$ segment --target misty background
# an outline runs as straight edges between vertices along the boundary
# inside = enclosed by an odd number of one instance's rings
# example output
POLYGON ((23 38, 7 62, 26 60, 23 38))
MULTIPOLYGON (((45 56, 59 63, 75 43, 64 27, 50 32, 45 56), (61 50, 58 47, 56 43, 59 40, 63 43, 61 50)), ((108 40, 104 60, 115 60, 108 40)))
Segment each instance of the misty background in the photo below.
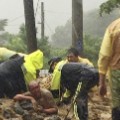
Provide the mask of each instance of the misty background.
MULTIPOLYGON (((45 61, 45 68, 47 65, 47 63, 50 58, 54 56, 61 56, 63 59, 66 55, 66 51, 72 44, 72 19, 71 21, 72 15, 72 0, 34 0, 34 9, 36 25, 38 49, 40 49, 43 51, 45 58, 44 63, 45 61), (45 38, 41 40, 41 2, 44 2, 45 24, 45 38)), ((97 62, 99 51, 106 27, 114 20, 118 18, 119 18, 120 14, 119 9, 116 9, 109 14, 104 14, 103 13, 102 18, 99 13, 100 8, 98 7, 104 2, 108 0, 83 0, 83 41, 84 51, 83 55, 87 58, 94 63, 95 66, 97 66, 97 62)), ((0 20, 4 20, 2 22, 0 21, 0 33, 0 47, 6 47, 9 49, 20 52, 27 53, 26 32, 25 28, 24 9, 23 0, 0 0, 0 20)))
MULTIPOLYGON (((39 0, 39 5, 37 7, 38 1, 38 0, 34 0, 34 9, 36 22, 36 26, 38 30, 39 35, 41 31, 40 29, 41 13, 41 2, 44 2, 45 22, 45 32, 46 36, 51 36, 54 32, 56 27, 61 25, 65 25, 67 21, 67 20, 71 19, 72 11, 72 0, 39 0)), ((23 0, 0 0, 0 19, 8 19, 8 24, 6 28, 6 30, 12 33, 17 33, 19 30, 20 25, 25 22, 24 15, 24 11, 23 0)), ((98 9, 100 4, 106 1, 107 0, 83 0, 83 12, 86 13, 92 10, 97 9, 98 9)))

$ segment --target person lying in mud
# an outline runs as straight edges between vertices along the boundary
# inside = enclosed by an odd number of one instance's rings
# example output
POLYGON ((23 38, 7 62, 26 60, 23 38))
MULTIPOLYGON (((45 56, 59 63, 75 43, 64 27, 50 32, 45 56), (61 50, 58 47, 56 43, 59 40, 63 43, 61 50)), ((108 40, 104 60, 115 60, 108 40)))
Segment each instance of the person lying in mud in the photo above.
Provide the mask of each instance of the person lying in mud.
POLYGON ((58 109, 54 101, 52 94, 46 89, 40 88, 40 86, 38 82, 33 80, 33 81, 30 82, 28 86, 29 92, 26 92, 22 94, 16 94, 18 95, 14 96, 14 99, 13 97, 14 101, 29 100, 32 102, 34 109, 34 110, 38 111, 42 113, 51 114, 56 114, 58 113, 58 109))

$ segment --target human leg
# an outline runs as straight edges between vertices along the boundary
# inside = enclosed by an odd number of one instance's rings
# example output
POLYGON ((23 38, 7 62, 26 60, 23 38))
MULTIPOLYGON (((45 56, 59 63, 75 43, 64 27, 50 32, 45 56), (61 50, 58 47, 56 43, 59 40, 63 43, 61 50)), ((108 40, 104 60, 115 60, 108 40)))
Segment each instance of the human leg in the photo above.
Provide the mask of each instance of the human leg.
POLYGON ((120 70, 115 70, 111 71, 111 86, 112 100, 112 120, 120 120, 120 91, 119 93, 120 89, 120 70))

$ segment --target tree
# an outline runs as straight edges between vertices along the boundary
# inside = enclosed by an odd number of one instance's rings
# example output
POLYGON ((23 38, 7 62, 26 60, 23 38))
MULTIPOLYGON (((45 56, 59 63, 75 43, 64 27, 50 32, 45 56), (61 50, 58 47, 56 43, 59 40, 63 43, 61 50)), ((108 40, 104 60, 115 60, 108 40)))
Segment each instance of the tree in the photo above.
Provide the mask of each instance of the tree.
MULTIPOLYGON (((119 12, 116 8, 111 14, 105 14, 104 16, 100 17, 99 13, 99 9, 95 9, 86 13, 84 13, 83 20, 84 20, 83 25, 83 31, 84 35, 89 35, 93 37, 103 37, 106 27, 115 19, 117 19, 119 16, 119 12)), ((55 30, 55 32, 52 36, 51 43, 52 47, 57 48, 67 48, 71 46, 72 42, 72 34, 71 36, 72 28, 72 24, 71 20, 72 19, 68 20, 64 26, 57 26, 55 30)))
POLYGON ((107 26, 114 20, 118 18, 119 16, 119 12, 116 8, 111 14, 103 14, 105 15, 101 17, 99 14, 99 9, 95 9, 93 10, 88 12, 84 14, 84 25, 83 23, 84 29, 84 35, 89 35, 93 37, 103 37, 105 31, 107 26))
POLYGON ((19 29, 20 29, 18 35, 21 39, 22 41, 23 39, 24 44, 27 44, 26 37, 26 33, 25 26, 26 25, 22 24, 19 29))
POLYGON ((7 26, 7 19, 1 19, 0 22, 0 45, 3 46, 8 43, 12 35, 5 31, 5 27, 7 26))
POLYGON ((101 3, 100 10, 100 15, 102 15, 104 13, 110 14, 115 8, 119 8, 120 6, 120 0, 108 0, 108 1, 102 4, 101 3))
POLYGON ((72 30, 72 24, 71 20, 68 20, 66 24, 64 25, 66 26, 60 26, 56 27, 55 32, 52 36, 52 38, 51 45, 57 48, 65 48, 72 45, 72 34, 71 36, 72 30))
POLYGON ((5 27, 7 24, 7 19, 1 19, 0 22, 0 31, 5 31, 5 27))
POLYGON ((27 48, 26 43, 25 45, 23 41, 20 37, 16 36, 12 36, 11 41, 10 39, 9 43, 8 43, 4 46, 12 50, 19 52, 27 53, 27 48))
POLYGON ((84 38, 84 56, 86 57, 93 62, 93 63, 96 67, 97 65, 98 56, 101 44, 102 40, 102 39, 95 37, 97 38, 93 37, 89 36, 91 35, 85 35, 84 38))
POLYGON ((82 0, 72 0, 72 46, 76 47, 79 51, 79 54, 82 55, 83 49, 83 7, 82 0))
POLYGON ((28 53, 30 53, 36 50, 37 49, 37 45, 36 32, 35 24, 34 11, 33 4, 33 0, 22 0, 24 1, 24 5, 25 19, 26 33, 27 45, 28 53))
POLYGON ((48 41, 48 37, 44 37, 44 39, 38 39, 38 48, 43 51, 45 57, 49 58, 50 56, 50 51, 51 47, 48 41))

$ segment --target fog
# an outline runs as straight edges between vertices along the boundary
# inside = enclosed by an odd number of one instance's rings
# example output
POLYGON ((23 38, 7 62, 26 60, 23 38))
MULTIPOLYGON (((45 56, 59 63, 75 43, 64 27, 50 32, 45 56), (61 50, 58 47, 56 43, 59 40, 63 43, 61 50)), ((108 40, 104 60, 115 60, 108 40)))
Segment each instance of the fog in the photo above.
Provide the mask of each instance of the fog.
MULTIPOLYGON (((67 20, 71 18, 72 4, 72 0, 34 0, 34 9, 36 22, 36 26, 38 30, 38 34, 40 34, 40 24, 39 24, 41 20, 41 2, 44 2, 45 18, 45 32, 46 36, 49 36, 54 33, 55 28, 59 25, 64 25, 67 21, 67 20), (38 8, 37 6, 38 3, 38 8)), ((24 11, 23 0, 0 0, 0 19, 8 19, 8 26, 6 28, 7 31, 13 33, 17 33, 19 30, 20 25, 25 22, 24 17, 24 11)), ((107 0, 83 0, 83 11, 86 12, 99 7, 100 4, 106 1, 107 0)), ((29 0, 28 1, 29 3, 29 0)))

